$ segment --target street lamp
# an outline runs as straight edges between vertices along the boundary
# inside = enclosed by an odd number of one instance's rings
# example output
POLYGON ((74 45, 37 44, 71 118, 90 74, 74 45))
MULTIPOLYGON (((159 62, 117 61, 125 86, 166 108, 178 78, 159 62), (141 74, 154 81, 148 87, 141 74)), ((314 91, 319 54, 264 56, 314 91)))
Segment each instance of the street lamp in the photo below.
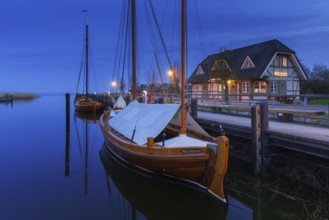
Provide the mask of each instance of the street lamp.
POLYGON ((174 75, 174 74, 173 70, 169 69, 171 70, 167 70, 169 71, 167 72, 170 78, 171 77, 174 75))

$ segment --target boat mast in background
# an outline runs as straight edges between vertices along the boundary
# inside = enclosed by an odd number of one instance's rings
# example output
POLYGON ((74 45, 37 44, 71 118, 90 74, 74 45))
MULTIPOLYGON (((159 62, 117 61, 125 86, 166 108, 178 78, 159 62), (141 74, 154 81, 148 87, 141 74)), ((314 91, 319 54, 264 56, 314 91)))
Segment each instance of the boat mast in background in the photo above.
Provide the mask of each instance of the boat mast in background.
POLYGON ((186 63, 185 59, 186 47, 186 0, 182 0, 182 4, 181 31, 181 134, 186 134, 185 119, 185 67, 186 63))
POLYGON ((85 79, 86 87, 86 101, 88 98, 88 88, 89 66, 89 59, 88 55, 89 55, 88 35, 89 35, 88 30, 88 10, 84 9, 83 8, 82 12, 85 13, 86 17, 85 32, 85 47, 86 51, 85 58, 86 65, 85 63, 86 81, 85 79))
POLYGON ((131 0, 132 20, 132 90, 133 100, 136 100, 137 98, 137 78, 136 57, 136 2, 135 0, 131 0))

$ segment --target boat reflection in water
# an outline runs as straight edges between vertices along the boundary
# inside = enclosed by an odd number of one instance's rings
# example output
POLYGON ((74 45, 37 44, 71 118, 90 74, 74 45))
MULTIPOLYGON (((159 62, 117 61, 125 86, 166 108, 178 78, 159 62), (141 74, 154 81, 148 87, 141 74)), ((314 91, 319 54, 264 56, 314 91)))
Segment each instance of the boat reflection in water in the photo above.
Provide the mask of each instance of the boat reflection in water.
MULTIPOLYGON (((148 219, 226 219, 227 205, 219 200, 211 196, 200 188, 173 178, 165 178, 160 175, 156 175, 152 174, 147 171, 143 172, 126 162, 121 160, 107 150, 106 146, 103 144, 100 153, 100 157, 105 169, 109 193, 112 198, 116 193, 115 191, 117 188, 130 205, 130 211, 133 217, 137 213, 142 213, 148 219)), ((115 212, 123 211, 122 215, 127 216, 127 210, 125 206, 125 209, 119 209, 112 210, 115 212)), ((117 199, 113 198, 114 203, 118 203, 117 199)))
POLYGON ((102 113, 100 112, 83 112, 75 111, 75 116, 84 121, 90 123, 97 123, 99 120, 102 113))

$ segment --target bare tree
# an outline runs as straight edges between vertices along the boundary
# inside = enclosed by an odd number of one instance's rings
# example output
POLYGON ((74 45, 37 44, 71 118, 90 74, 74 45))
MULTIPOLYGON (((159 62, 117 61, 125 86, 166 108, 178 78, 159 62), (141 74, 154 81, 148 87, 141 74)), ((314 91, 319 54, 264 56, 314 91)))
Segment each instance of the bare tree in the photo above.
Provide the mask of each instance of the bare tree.
POLYGON ((229 89, 228 80, 234 80, 235 78, 235 74, 234 69, 233 69, 229 66, 232 65, 234 61, 234 57, 232 51, 226 50, 221 53, 218 54, 215 58, 215 60, 213 68, 211 74, 211 78, 212 78, 216 79, 216 83, 221 84, 223 88, 224 86, 225 94, 224 99, 225 101, 229 101, 229 89))

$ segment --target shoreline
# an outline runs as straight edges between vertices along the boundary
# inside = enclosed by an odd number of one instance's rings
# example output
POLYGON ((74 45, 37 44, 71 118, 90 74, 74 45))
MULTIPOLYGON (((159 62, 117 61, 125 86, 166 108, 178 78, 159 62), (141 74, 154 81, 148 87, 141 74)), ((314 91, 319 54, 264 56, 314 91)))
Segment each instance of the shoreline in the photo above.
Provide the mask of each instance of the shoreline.
POLYGON ((9 99, 16 100, 23 100, 39 98, 40 96, 36 94, 32 93, 22 92, 0 92, 0 100, 11 100, 9 99))

